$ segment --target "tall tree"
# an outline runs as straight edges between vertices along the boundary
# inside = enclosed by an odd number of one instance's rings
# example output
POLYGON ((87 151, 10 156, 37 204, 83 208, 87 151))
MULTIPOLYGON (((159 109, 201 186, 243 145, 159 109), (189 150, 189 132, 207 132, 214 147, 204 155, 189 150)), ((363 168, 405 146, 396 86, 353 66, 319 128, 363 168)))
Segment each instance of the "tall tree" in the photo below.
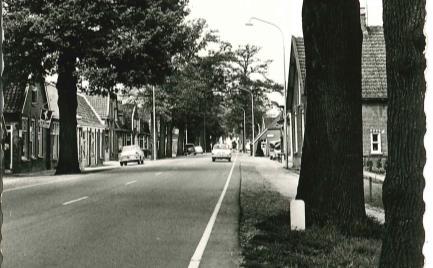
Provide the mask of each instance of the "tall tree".
MULTIPOLYGON (((23 66, 17 73, 21 75, 17 80, 32 74, 39 79, 49 73, 57 72, 58 76, 57 82, 60 125, 60 144, 59 161, 56 173, 59 174, 79 172, 76 132, 77 85, 81 69, 97 70, 107 74, 102 84, 110 89, 117 83, 132 86, 161 83, 171 71, 171 57, 184 49, 187 31, 183 21, 188 12, 186 8, 187 0, 170 1, 166 0, 131 1, 115 0, 111 1, 103 0, 90 1, 84 0, 6 0, 5 22, 8 30, 6 34, 10 51, 9 66, 23 66)), ((11 78, 18 75, 11 74, 11 78)))
POLYGON ((306 93, 308 97, 305 132, 300 177, 296 198, 304 200, 306 205, 306 216, 308 225, 329 222, 341 226, 365 220, 366 216, 365 211, 363 185, 362 152, 361 72, 362 36, 360 24, 360 6, 358 0, 303 0, 302 18, 306 58, 306 93))
POLYGON ((425 205, 423 199, 423 193, 425 182, 423 175, 423 169, 426 159, 423 139, 426 129, 424 109, 424 100, 426 88, 424 73, 426 62, 423 52, 426 44, 423 32, 425 20, 425 0, 397 1, 383 0, 383 21, 386 46, 388 97, 388 162, 385 180, 383 186, 383 200, 385 211, 385 233, 383 241, 380 262, 380 267, 423 267, 424 259, 422 253, 422 249, 424 241, 423 216, 425 205))

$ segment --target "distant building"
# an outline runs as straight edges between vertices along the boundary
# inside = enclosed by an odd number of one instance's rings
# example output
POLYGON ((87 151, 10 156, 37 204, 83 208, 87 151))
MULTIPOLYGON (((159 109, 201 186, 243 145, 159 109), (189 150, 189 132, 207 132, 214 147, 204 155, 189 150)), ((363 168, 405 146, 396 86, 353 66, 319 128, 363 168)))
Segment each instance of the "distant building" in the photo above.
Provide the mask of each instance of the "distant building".
MULTIPOLYGON (((383 27, 379 26, 366 26, 365 14, 361 13, 361 26, 363 34, 362 57, 362 120, 363 142, 363 152, 364 162, 371 161, 377 164, 379 160, 382 166, 388 154, 387 139, 387 91, 386 68, 386 54, 383 27)), ((301 163, 303 139, 304 139, 305 121, 305 114, 308 97, 304 91, 306 74, 305 67, 305 51, 303 38, 299 37, 292 37, 292 45, 290 61, 288 84, 287 83, 288 97, 288 124, 291 125, 292 132, 288 136, 288 143, 289 151, 293 152, 293 166, 298 169, 301 163)))
POLYGON ((260 127, 261 131, 258 134, 255 139, 255 150, 257 154, 257 147, 259 142, 264 156, 269 156, 271 145, 274 145, 279 142, 282 143, 283 131, 283 117, 281 112, 275 116, 268 116, 262 120, 262 123, 260 127))

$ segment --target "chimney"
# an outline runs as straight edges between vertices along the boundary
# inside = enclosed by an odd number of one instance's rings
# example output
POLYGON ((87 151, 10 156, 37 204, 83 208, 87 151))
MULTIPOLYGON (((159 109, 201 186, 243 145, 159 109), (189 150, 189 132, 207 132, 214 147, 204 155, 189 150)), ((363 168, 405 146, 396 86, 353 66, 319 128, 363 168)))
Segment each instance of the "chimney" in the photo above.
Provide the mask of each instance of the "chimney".
POLYGON ((363 33, 364 34, 368 34, 367 25, 367 11, 366 7, 361 7, 360 10, 360 19, 361 29, 363 33))

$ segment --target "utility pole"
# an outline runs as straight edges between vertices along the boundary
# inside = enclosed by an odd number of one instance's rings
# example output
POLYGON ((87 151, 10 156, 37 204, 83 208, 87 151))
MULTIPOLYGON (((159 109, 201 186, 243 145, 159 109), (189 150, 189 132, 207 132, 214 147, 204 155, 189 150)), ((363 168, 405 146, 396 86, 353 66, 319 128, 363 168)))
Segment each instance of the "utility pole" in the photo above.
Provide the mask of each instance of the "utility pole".
POLYGON ((152 86, 153 96, 153 150, 154 160, 158 159, 157 158, 156 145, 156 111, 155 105, 156 107, 155 100, 155 86, 152 86))
POLYGON ((4 104, 3 85, 3 81, 2 76, 4 67, 3 54, 3 45, 2 47, 3 39, 3 7, 2 0, 0 0, 0 148, 1 146, 0 153, 0 182, 1 180, 0 187, 0 191, 3 191, 3 181, 4 163, 3 152, 4 154, 3 141, 3 112, 4 104))

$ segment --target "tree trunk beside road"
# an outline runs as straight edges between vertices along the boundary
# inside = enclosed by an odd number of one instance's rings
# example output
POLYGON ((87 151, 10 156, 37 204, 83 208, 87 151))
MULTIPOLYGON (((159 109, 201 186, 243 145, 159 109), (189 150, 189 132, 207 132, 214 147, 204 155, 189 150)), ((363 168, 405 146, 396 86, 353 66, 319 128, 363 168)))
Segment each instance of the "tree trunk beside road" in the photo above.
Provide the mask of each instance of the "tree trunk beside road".
POLYGON ((185 131, 184 127, 180 127, 179 129, 179 133, 177 147, 177 156, 182 156, 184 153, 184 147, 185 131))
POLYGON ((172 121, 170 121, 167 125, 167 144, 166 153, 166 157, 171 158, 172 158, 172 154, 173 138, 173 134, 172 136, 174 126, 172 121))
POLYGON ((62 51, 61 50, 58 61, 58 78, 56 86, 58 91, 58 101, 60 126, 59 141, 59 159, 55 174, 67 174, 80 173, 78 157, 77 136, 77 92, 77 78, 75 73, 76 63, 76 55, 71 51, 66 49, 62 51))
POLYGON ((160 118, 160 127, 159 144, 158 157, 161 158, 165 158, 166 156, 166 124, 165 120, 161 117, 160 118))
POLYGON ((320 224, 330 222, 343 227, 366 220, 363 186, 361 79, 361 68, 362 34, 360 24, 360 6, 358 1, 336 0, 325 1, 313 0, 304 0, 302 14, 306 59, 306 92, 308 100, 305 131, 300 178, 296 198, 304 200, 306 204, 306 215, 307 225, 320 224))
POLYGON ((423 267, 424 258, 422 254, 422 249, 425 237, 423 226, 423 215, 425 208, 423 193, 425 182, 423 175, 423 169, 426 161, 426 157, 423 140, 426 129, 424 109, 424 100, 426 88, 424 73, 426 65, 426 60, 423 53, 426 45, 423 30, 425 19, 425 0, 399 0, 395 1, 383 0, 383 19, 386 47, 388 99, 388 162, 386 176, 383 186, 383 200, 385 212, 385 233, 383 241, 380 263, 380 267, 423 267))

